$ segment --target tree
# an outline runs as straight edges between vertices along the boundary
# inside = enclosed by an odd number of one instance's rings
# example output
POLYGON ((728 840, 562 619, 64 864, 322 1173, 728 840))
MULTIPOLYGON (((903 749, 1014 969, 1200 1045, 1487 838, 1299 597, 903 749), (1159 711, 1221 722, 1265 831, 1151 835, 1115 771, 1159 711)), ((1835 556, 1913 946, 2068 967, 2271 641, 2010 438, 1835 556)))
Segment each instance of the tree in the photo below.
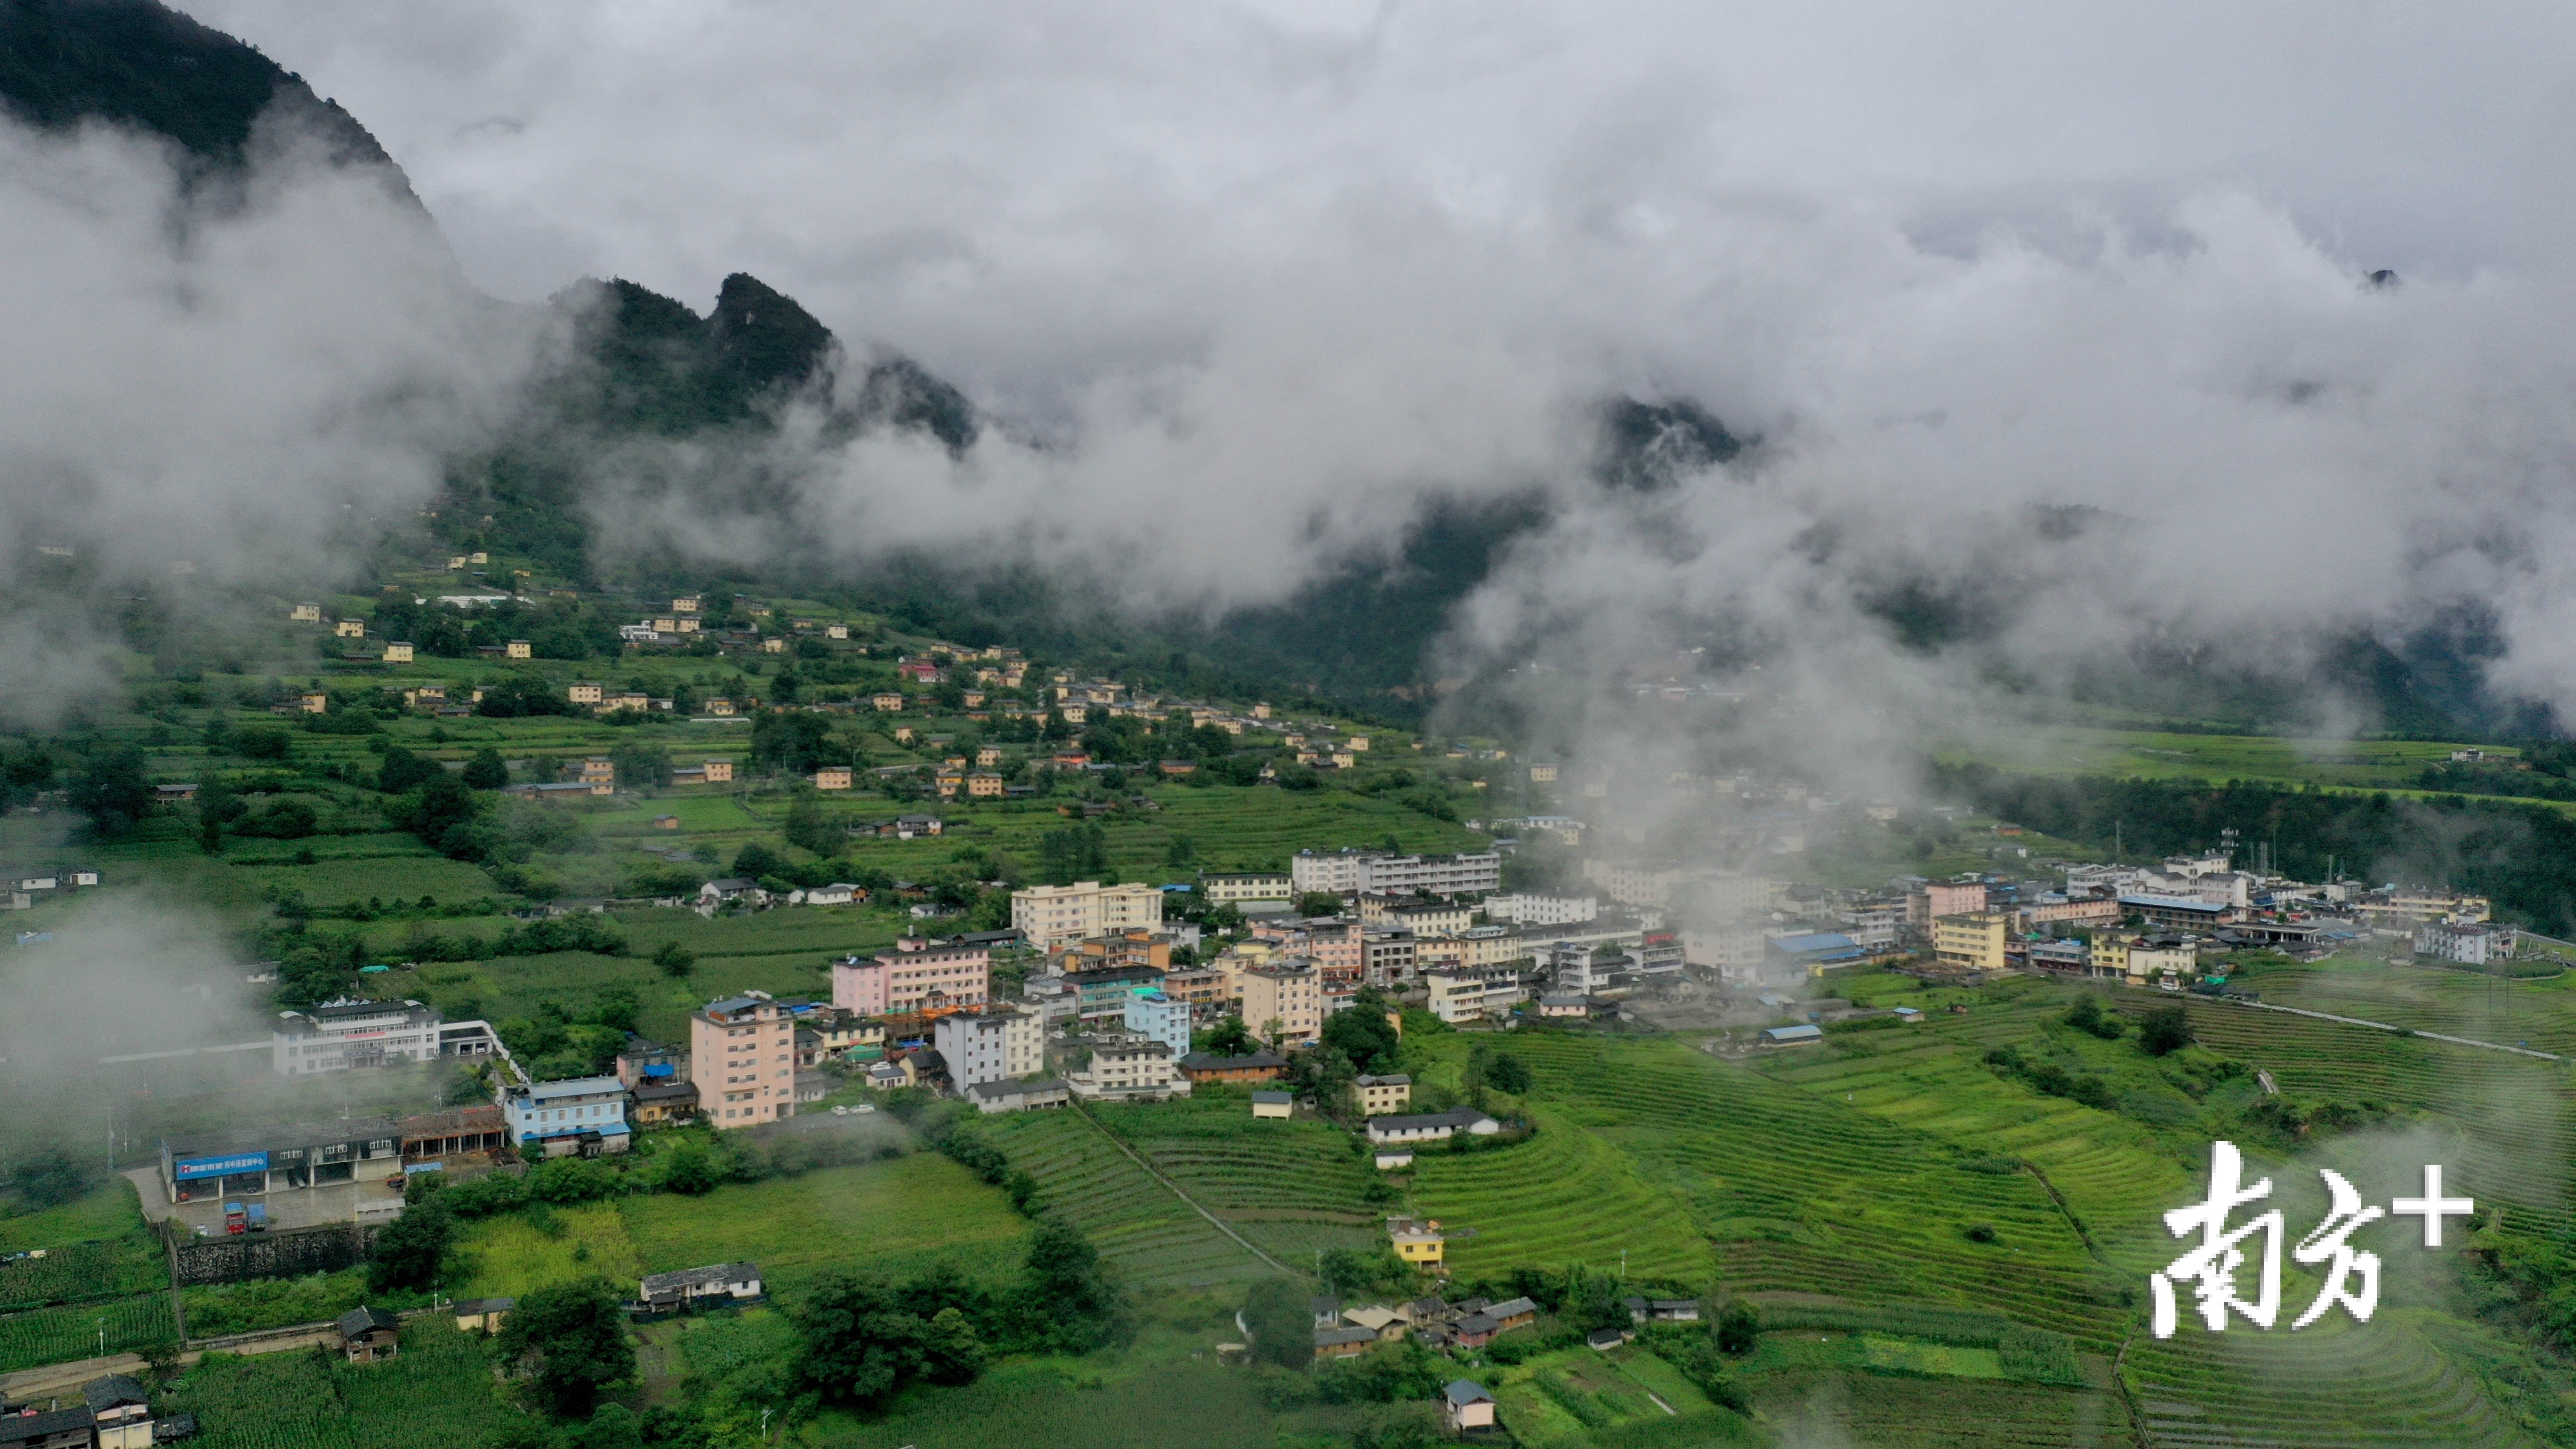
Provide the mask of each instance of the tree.
POLYGON ((86 1154, 76 1155, 57 1142, 37 1147, 20 1158, 10 1178, 30 1207, 47 1208, 65 1204, 90 1192, 103 1178, 103 1169, 86 1154))
POLYGON ((146 760, 139 748, 123 746, 92 753, 75 776, 69 791, 70 806, 88 818, 91 831, 102 838, 115 838, 132 834, 149 814, 155 794, 145 774, 146 760))
POLYGON ((693 1143, 684 1145, 669 1154, 664 1161, 659 1183, 664 1190, 683 1195, 701 1195, 712 1190, 722 1179, 707 1150, 693 1143))
POLYGON ((1077 1229, 1055 1217, 1040 1219, 1028 1239, 1020 1291, 1019 1320, 1024 1338, 1058 1353, 1082 1353, 1097 1347, 1105 1337, 1119 1306, 1116 1293, 1103 1276, 1096 1249, 1077 1229))
POLYGON ((667 787, 672 781, 672 768, 667 752, 655 745, 630 739, 619 744, 609 753, 618 782, 625 787, 667 787))
POLYGON ((616 1294, 606 1281, 595 1278, 541 1287, 523 1296, 506 1321, 499 1344, 506 1359, 531 1372, 531 1390, 548 1411, 562 1418, 585 1418, 604 1389, 632 1377, 637 1363, 616 1294))
POLYGON ((1751 1353, 1757 1344, 1759 1328, 1758 1316, 1751 1306, 1739 1299, 1730 1299, 1720 1312, 1713 1326, 1712 1335, 1720 1351, 1731 1356, 1740 1357, 1751 1353))
POLYGON ((693 968, 695 957, 675 940, 665 941, 653 954, 651 960, 665 975, 675 978, 685 978, 693 968))
POLYGON ((1350 1008, 1336 1013, 1326 1021, 1320 1036, 1324 1044, 1342 1052, 1358 1071, 1366 1073, 1392 1072, 1398 1065, 1401 1043, 1400 1032, 1386 1019, 1387 1003, 1373 988, 1362 988, 1350 1008))
POLYGON ((454 1221, 446 1203, 434 1195, 408 1206, 378 1232, 368 1274, 370 1288, 377 1292, 429 1288, 437 1282, 454 1235, 454 1221))
POLYGON ((923 1342, 924 1372, 933 1383, 954 1386, 971 1383, 982 1373, 988 1354, 967 1314, 956 1305, 939 1309, 929 1320, 923 1342))
POLYGON ((906 1306, 898 1292, 882 1278, 843 1272, 826 1275, 791 1314, 800 1340, 800 1375, 830 1401, 866 1407, 886 1399, 923 1368, 930 1326, 906 1306))
POLYGON ((2143 1020, 2140 1032, 2140 1045, 2150 1056, 2162 1057, 2191 1044, 2193 1039, 2187 1012, 2182 1006, 2174 1005, 2150 1011, 2143 1020))
POLYGON ((382 794, 399 795, 426 783, 444 770, 438 762, 424 758, 398 745, 389 745, 385 751, 378 777, 378 789, 382 794))
POLYGON ((1254 1282, 1247 1291, 1243 1314, 1252 1336, 1252 1353, 1258 1360, 1293 1369, 1305 1368, 1313 1359, 1313 1320, 1308 1294, 1301 1284, 1286 1278, 1268 1278, 1254 1282))
POLYGON ((783 826, 783 833, 788 842, 819 855, 829 853, 832 846, 845 838, 817 794, 810 790, 800 790, 790 804, 783 826))
POLYGON ((1297 895, 1294 906, 1298 914, 1309 917, 1328 917, 1337 915, 1343 907, 1343 899, 1338 895, 1327 892, 1311 892, 1297 895))
POLYGON ((1492 1087, 1515 1096, 1525 1095, 1534 1083, 1533 1073, 1526 1064, 1508 1052, 1496 1052, 1487 1067, 1486 1080, 1492 1087))
POLYGON ((475 790, 499 790, 509 783, 509 768, 496 748, 486 747, 477 751, 468 762, 462 774, 462 783, 475 790))
POLYGON ((737 853, 731 866, 735 875, 756 880, 766 876, 776 876, 788 868, 788 863, 774 851, 758 840, 746 843, 737 853))
POLYGON ((200 786, 197 803, 200 848, 207 854, 220 854, 223 827, 239 818, 246 808, 236 793, 222 780, 210 777, 200 786))
POLYGON ((1198 1044, 1201 1050, 1220 1056, 1236 1056, 1249 1055, 1256 1050, 1257 1044, 1245 1022, 1238 1015, 1229 1015, 1203 1034, 1198 1044))

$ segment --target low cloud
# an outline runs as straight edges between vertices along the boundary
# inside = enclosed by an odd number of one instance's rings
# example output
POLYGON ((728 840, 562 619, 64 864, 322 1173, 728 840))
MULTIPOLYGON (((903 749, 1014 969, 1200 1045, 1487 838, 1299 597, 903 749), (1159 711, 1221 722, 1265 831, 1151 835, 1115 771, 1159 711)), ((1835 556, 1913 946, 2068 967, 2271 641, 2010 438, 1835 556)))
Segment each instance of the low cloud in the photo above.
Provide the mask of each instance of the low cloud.
POLYGON ((446 455, 470 444, 507 413, 541 335, 530 313, 489 302, 463 281, 434 226, 380 169, 330 165, 321 140, 276 114, 255 135, 250 168, 240 176, 202 174, 162 143, 101 125, 59 135, 0 121, 0 266, 13 280, 0 305, 0 454, 0 586, 53 600, 54 613, 19 612, 0 624, 0 707, 13 721, 43 723, 101 677, 97 648, 112 639, 120 600, 146 590, 186 612, 216 609, 230 585, 317 588, 353 569, 367 545, 432 496, 446 455))

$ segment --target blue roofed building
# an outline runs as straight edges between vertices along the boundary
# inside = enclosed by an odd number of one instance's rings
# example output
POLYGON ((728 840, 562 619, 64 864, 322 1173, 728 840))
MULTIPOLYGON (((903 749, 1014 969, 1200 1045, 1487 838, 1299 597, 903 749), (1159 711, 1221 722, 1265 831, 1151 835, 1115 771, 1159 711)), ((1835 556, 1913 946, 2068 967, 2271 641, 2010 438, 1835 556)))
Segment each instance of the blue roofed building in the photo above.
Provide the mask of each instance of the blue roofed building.
POLYGON ((1766 961, 1774 969, 1797 968, 1814 975, 1835 966, 1857 964, 1866 959, 1866 951, 1850 937, 1836 933, 1814 932, 1770 938, 1765 945, 1766 961))
POLYGON ((508 1088, 503 1101, 510 1139, 525 1158, 624 1152, 630 1143, 630 1130, 626 1117, 627 1090, 615 1076, 601 1075, 508 1088))

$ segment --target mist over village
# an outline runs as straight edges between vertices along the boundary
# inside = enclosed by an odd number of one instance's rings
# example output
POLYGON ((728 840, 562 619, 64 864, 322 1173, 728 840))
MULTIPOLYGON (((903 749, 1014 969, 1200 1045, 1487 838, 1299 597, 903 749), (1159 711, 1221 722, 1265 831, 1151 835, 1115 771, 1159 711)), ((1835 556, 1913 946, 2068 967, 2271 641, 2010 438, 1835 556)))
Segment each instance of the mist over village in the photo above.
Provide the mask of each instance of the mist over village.
POLYGON ((0 21, 0 1027, 0 1449, 735 1449, 1428 1449, 2549 1446, 2576 1443, 2576 587, 2576 300, 2559 121, 2574 20, 2554 10, 1374 4, 857 8, 800 0, 379 7, 334 0, 16 0, 0 21))

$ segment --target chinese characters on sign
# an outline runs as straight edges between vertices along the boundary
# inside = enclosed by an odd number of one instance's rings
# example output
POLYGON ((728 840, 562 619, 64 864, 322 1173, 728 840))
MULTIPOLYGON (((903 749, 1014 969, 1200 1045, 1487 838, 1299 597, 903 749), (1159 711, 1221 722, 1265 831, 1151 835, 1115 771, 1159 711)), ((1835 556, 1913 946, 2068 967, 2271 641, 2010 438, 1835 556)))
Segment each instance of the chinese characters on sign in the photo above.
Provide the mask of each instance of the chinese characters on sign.
MULTIPOLYGON (((2164 1214, 2169 1231, 2179 1239, 2199 1232, 2200 1242, 2150 1277, 2153 1334, 2160 1339, 2172 1337, 2178 1322, 2177 1285, 2190 1282, 2202 1323, 2213 1332, 2224 1330, 2231 1309, 2261 1329, 2273 1328, 2281 1306, 2281 1253, 2286 1221, 2279 1207, 2269 1208, 2231 1229, 2227 1221, 2236 1210, 2269 1198, 2274 1186, 2268 1177, 2244 1187, 2242 1156, 2232 1142, 2214 1142, 2209 1194, 2205 1202, 2164 1214), (2257 1293, 2250 1303, 2238 1292, 2237 1273, 2247 1262, 2246 1242, 2260 1234, 2262 1256, 2257 1293)), ((2387 1209, 2363 1205, 2358 1192, 2338 1172, 2319 1169, 2331 1200, 2326 1218, 2290 1250, 2299 1264, 2325 1268, 2325 1285, 2291 1330, 2305 1329, 2339 1303, 2356 1322, 2368 1322, 2377 1305, 2380 1260, 2376 1254, 2349 1246, 2352 1232, 2385 1216, 2420 1216, 2426 1248, 2442 1247, 2443 1219, 2475 1212, 2472 1198, 2444 1196, 2441 1166, 2425 1166, 2423 1196, 2396 1198, 2387 1209)))

